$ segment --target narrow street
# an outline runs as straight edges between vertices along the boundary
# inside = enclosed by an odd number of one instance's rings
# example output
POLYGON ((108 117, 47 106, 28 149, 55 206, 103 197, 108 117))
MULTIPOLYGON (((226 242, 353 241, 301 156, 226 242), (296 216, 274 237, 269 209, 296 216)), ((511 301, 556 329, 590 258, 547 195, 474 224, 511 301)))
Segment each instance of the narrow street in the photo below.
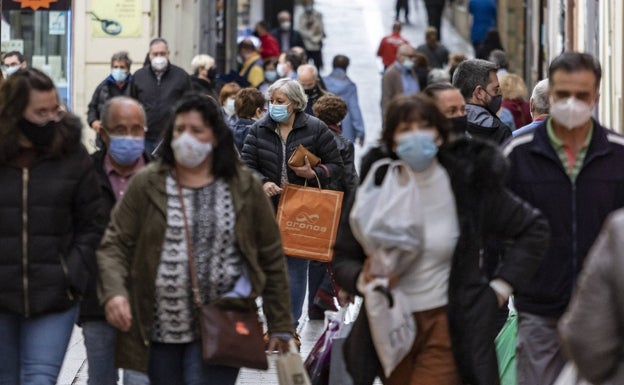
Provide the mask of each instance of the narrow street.
MULTIPOLYGON (((382 37, 390 33, 394 17, 394 2, 373 0, 316 0, 316 7, 324 16, 325 27, 327 36, 324 43, 324 60, 326 64, 321 74, 323 76, 330 72, 332 58, 337 54, 346 54, 352 61, 347 73, 358 86, 359 101, 366 127, 366 146, 356 148, 356 157, 360 157, 367 148, 375 144, 380 135, 382 123, 380 109, 381 79, 381 62, 376 56, 377 47, 382 37)), ((87 385, 87 365, 81 330, 76 326, 68 349, 58 383, 60 385, 87 385)), ((422 0, 413 0, 411 4, 410 16, 411 24, 403 27, 402 35, 408 39, 414 47, 423 43, 426 24, 426 14, 422 0)), ((473 57, 471 44, 463 39, 447 22, 443 20, 442 29, 443 42, 451 53, 464 53, 473 57)), ((265 372, 244 369, 239 376, 238 384, 278 384, 273 358, 271 358, 271 368, 265 372)), ((323 329, 323 321, 302 321, 302 357, 305 358, 323 329)), ((297 20, 297 12, 293 19, 297 20)))

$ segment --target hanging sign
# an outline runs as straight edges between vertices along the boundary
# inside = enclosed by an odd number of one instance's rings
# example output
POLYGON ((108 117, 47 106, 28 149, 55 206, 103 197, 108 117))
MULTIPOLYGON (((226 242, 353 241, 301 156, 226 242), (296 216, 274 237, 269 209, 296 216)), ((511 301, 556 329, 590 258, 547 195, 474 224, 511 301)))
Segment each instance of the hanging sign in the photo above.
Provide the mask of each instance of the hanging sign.
POLYGON ((142 0, 92 0, 92 9, 90 13, 91 19, 93 37, 139 37, 142 33, 142 0))
POLYGON ((52 10, 56 11, 69 10, 71 9, 71 0, 2 0, 2 7, 3 11, 8 10, 30 10, 34 11, 41 10, 52 10))

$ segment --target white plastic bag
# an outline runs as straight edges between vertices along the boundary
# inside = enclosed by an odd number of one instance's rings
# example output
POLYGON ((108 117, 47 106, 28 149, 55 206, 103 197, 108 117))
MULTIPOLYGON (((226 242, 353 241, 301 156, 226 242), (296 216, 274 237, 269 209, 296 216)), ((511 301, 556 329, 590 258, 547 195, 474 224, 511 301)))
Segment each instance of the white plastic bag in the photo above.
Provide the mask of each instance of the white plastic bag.
POLYGON ((408 266, 412 264, 421 252, 423 247, 423 218, 418 188, 413 172, 408 165, 401 161, 394 161, 390 159, 382 159, 373 164, 367 176, 357 191, 355 200, 349 218, 353 234, 363 247, 367 255, 371 257, 370 274, 377 276, 387 276, 391 273, 397 273, 404 272, 408 266), (375 184, 375 175, 378 169, 388 165, 388 169, 380 186, 375 184))
POLYGON ((281 354, 275 361, 278 377, 278 381, 279 385, 310 385, 310 380, 298 350, 291 339, 290 344, 290 351, 285 354, 281 354))
POLYGON ((377 278, 366 284, 364 292, 364 303, 369 321, 369 326, 374 346, 386 377, 389 377, 396 367, 409 352, 412 348, 417 333, 415 321, 407 305, 404 293, 399 289, 394 289, 389 292, 393 301, 389 301, 387 292, 379 291, 377 287, 387 287, 388 280, 384 278, 377 278))
POLYGON ((565 365, 557 379, 553 385, 593 385, 583 379, 578 375, 578 371, 576 367, 573 362, 569 361, 565 365))

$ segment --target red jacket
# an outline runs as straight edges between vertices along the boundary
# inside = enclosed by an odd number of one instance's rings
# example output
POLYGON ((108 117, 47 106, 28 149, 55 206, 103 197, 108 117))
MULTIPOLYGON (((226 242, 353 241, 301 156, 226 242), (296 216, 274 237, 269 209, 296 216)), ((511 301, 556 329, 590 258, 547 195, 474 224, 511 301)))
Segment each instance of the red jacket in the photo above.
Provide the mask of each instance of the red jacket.
POLYGON ((386 67, 390 66, 396 59, 398 47, 404 44, 408 44, 410 43, 397 32, 395 32, 383 38, 380 43, 377 53, 377 56, 381 57, 384 65, 386 67))
POLYGON ((261 57, 264 59, 271 57, 278 57, 280 54, 280 50, 279 43, 269 32, 259 38, 261 42, 261 57))

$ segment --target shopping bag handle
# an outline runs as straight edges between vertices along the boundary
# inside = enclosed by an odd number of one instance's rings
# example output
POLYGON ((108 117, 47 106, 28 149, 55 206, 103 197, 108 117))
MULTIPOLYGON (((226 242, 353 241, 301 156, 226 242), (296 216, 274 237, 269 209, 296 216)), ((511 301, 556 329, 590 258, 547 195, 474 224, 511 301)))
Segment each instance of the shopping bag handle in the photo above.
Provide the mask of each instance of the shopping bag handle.
MULTIPOLYGON (((314 171, 314 175, 317 181, 318 185, 318 189, 320 190, 322 189, 320 180, 317 174, 314 171)), ((306 178, 304 182, 304 187, 308 187, 307 184, 308 178, 306 178)))

